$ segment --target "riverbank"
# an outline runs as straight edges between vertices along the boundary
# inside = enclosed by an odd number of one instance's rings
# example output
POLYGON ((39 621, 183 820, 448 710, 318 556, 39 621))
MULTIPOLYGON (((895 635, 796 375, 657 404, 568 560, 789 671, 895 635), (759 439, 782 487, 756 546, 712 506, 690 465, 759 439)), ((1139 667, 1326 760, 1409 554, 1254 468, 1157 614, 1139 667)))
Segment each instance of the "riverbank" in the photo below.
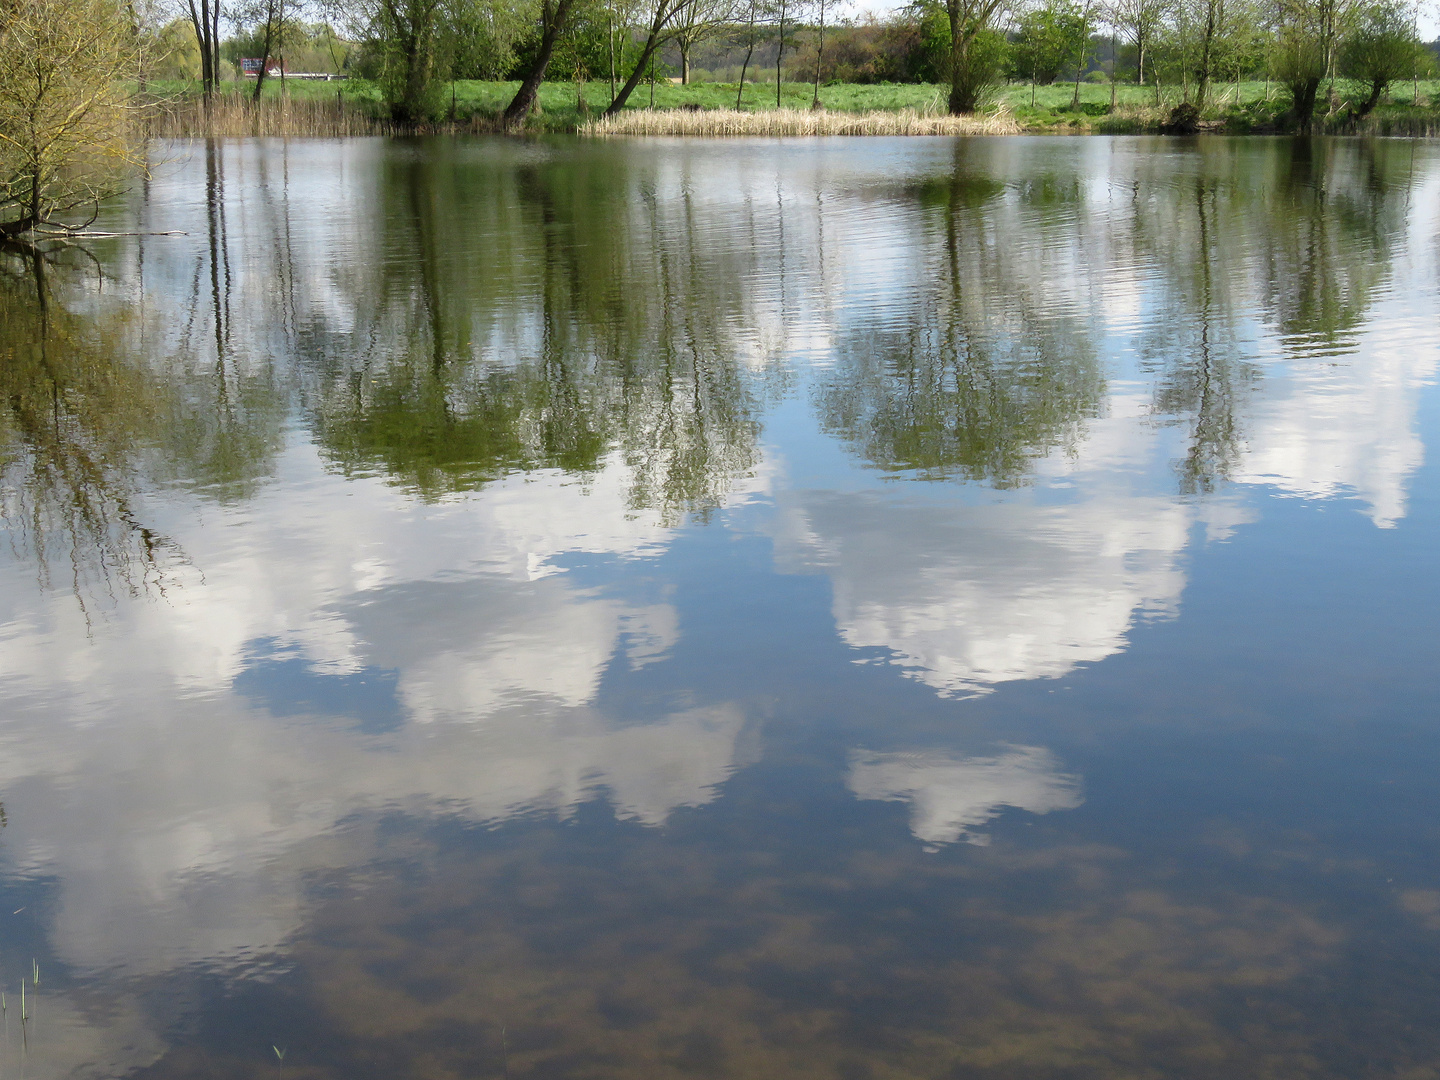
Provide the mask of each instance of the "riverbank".
MULTIPOLYGON (((837 85, 820 87, 821 110, 813 110, 814 89, 810 84, 783 83, 777 110, 775 84, 705 84, 643 86, 615 118, 601 117, 610 99, 609 83, 545 83, 525 130, 532 133, 723 136, 729 135, 950 134, 1137 134, 1161 132, 1182 97, 1181 88, 1116 85, 1113 94, 1109 84, 1081 83, 1078 106, 1073 85, 1042 86, 1013 85, 1000 88, 982 115, 954 118, 944 114, 946 87, 922 84, 837 85)), ((148 90, 157 104, 146 129, 159 137, 311 136, 340 137, 401 133, 386 118, 377 87, 361 79, 342 83, 276 82, 267 86, 259 104, 249 102, 249 87, 233 83, 205 108, 192 84, 161 84, 148 90)), ((1372 114, 1358 119, 1346 101, 1361 97, 1359 88, 1336 84, 1336 105, 1316 118, 1321 133, 1387 136, 1431 136, 1440 134, 1440 82, 1400 83, 1372 114)), ((1284 132, 1288 95, 1275 83, 1256 82, 1216 85, 1200 120, 1201 131, 1235 134, 1284 132)), ((477 133, 499 131, 501 113, 515 91, 515 83, 462 81, 448 86, 440 117, 427 131, 477 133)))

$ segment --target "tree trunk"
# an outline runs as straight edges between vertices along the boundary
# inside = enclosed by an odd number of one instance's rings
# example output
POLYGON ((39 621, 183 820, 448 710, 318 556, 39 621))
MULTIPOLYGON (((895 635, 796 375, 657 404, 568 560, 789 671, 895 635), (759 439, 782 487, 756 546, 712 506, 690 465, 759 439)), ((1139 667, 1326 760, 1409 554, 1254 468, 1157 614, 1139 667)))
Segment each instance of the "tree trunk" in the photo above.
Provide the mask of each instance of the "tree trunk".
POLYGON ((776 67, 776 105, 777 111, 781 106, 782 71, 781 64, 785 39, 785 24, 787 7, 786 0, 780 0, 779 15, 779 30, 776 67))
POLYGON ((211 25, 210 36, 211 62, 210 66, 212 83, 211 90, 212 94, 217 91, 220 80, 220 65, 219 52, 220 36, 219 32, 220 10, 220 0, 211 0, 211 25))
POLYGON ((503 116, 503 123, 506 128, 513 128, 523 121, 532 109, 559 36, 563 30, 573 5, 573 0, 560 0, 552 11, 547 1, 542 10, 542 34, 541 43, 535 59, 503 116))
POLYGON ((261 97, 262 86, 266 76, 266 67, 268 63, 269 55, 269 43, 267 34, 267 39, 263 50, 262 61, 260 69, 257 73, 256 85, 252 94, 252 105, 257 105, 261 97))
POLYGON ((252 104, 256 104, 260 101, 263 83, 266 77, 273 33, 273 5, 269 5, 267 9, 260 70, 257 73, 256 85, 252 97, 252 104))
POLYGON ((1292 120, 1298 130, 1308 133, 1313 121, 1313 114, 1321 78, 1316 77, 1307 79, 1291 86, 1292 96, 1292 120))
POLYGON ((201 7, 197 10, 195 0, 188 0, 188 6, 192 24, 195 31, 201 54, 201 67, 202 93, 207 109, 213 89, 213 75, 212 64, 213 52, 210 42, 210 29, 211 23, 209 0, 201 0, 201 7))
POLYGON ((1367 98, 1362 104, 1356 114, 1357 117, 1365 117, 1377 106, 1387 84, 1380 80, 1372 80, 1370 92, 1367 98))
POLYGON ((819 0, 819 35, 814 83, 814 94, 812 104, 812 110, 820 108, 819 91, 824 48, 825 16, 825 0, 819 0))
MULTIPOLYGON (((656 15, 651 25, 641 54, 630 76, 602 115, 608 117, 616 114, 622 109, 630 96, 643 78, 655 52, 660 44, 660 37, 667 19, 667 6, 662 3, 657 8, 656 15)), ((652 105, 653 103, 653 76, 652 78, 652 105)))
POLYGON ((1212 46, 1217 28, 1217 0, 1211 0, 1207 5, 1207 17, 1205 33, 1203 40, 1197 81, 1196 104, 1197 109, 1204 109, 1210 76, 1212 46))
POLYGON ((1081 39, 1076 61, 1076 73, 1072 103, 1072 109, 1079 110, 1081 102, 1080 97, 1080 88, 1086 56, 1089 45, 1089 26, 1090 8, 1087 4, 1081 16, 1082 26, 1081 39))
POLYGON ((681 61, 681 85, 689 86, 689 43, 682 41, 679 45, 679 49, 681 61))
POLYGON ((1118 38, 1112 30, 1112 40, 1111 44, 1112 50, 1110 78, 1111 89, 1110 112, 1115 113, 1117 98, 1116 82, 1118 74, 1118 38))
POLYGON ((947 14, 951 38, 950 72, 951 88, 948 103, 948 112, 953 115, 962 115, 973 111, 973 103, 967 99, 971 97, 962 86, 959 80, 959 74, 963 69, 968 43, 964 39, 961 10, 959 0, 947 0, 947 14))
POLYGON ((740 111, 743 101, 743 93, 748 65, 753 55, 755 43, 754 27, 755 7, 756 0, 751 0, 748 16, 747 31, 747 50, 744 61, 737 90, 736 110, 740 111))

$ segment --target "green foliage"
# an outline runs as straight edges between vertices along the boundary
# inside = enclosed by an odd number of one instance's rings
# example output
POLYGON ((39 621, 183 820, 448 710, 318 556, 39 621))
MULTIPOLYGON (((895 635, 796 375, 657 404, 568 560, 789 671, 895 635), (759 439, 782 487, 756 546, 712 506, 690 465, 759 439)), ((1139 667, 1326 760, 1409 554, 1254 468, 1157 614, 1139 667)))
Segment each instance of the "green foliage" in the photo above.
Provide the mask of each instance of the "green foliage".
MULTIPOLYGON (((287 16, 281 23, 270 47, 271 56, 284 56, 287 70, 338 73, 345 71, 355 43, 341 39, 329 25, 302 23, 287 16)), ((221 43, 220 50, 222 58, 233 65, 236 73, 240 73, 240 59, 247 57, 260 58, 265 51, 263 21, 221 43)))
POLYGON ((979 106, 993 87, 1000 81, 1010 50, 1009 42, 1003 34, 991 28, 982 28, 976 32, 964 54, 960 66, 952 72, 952 84, 955 98, 968 103, 971 111, 979 106))
POLYGON ((938 0, 915 0, 906 11, 906 16, 917 28, 917 46, 918 56, 914 68, 919 81, 940 83, 949 81, 951 34, 946 5, 938 0))
MULTIPOLYGON (((826 27, 823 59, 819 65, 823 84, 873 84, 883 82, 944 82, 949 49, 948 22, 943 7, 931 2, 913 15, 884 21, 871 18, 826 27)), ((813 28, 801 36, 798 47, 785 61, 787 79, 813 78, 817 59, 818 35, 813 28)))
POLYGON ((448 69, 449 58, 443 52, 453 41, 443 33, 441 0, 379 0, 372 14, 367 45, 376 79, 393 120, 403 124, 413 124, 437 118, 441 114, 444 89, 440 82, 441 72, 448 69))
POLYGON ((156 36, 155 56, 149 74, 159 79, 199 79, 201 75, 201 64, 200 49, 193 23, 187 18, 177 18, 165 25, 156 36))
POLYGON ((1014 77, 1045 85, 1053 83, 1062 69, 1074 60, 1077 38, 1085 32, 1084 20, 1069 2, 1049 1, 1026 12, 1019 19, 1015 43, 1011 55, 1010 70, 1014 77))
POLYGON ((1359 110, 1362 115, 1370 112, 1391 82, 1415 75, 1424 48, 1418 38, 1409 12, 1395 3, 1377 3, 1369 6, 1361 12, 1355 28, 1343 45, 1340 54, 1340 69, 1342 74, 1367 84, 1370 94, 1359 110))
POLYGON ((452 79, 499 79, 509 74, 515 67, 518 47, 527 36, 533 37, 534 3, 508 3, 501 0, 453 0, 445 10, 442 32, 448 40, 449 74, 452 79))
POLYGON ((1312 122, 1319 84, 1327 75, 1330 57, 1337 43, 1338 17, 1336 0, 1281 0, 1278 6, 1277 28, 1272 47, 1271 68, 1279 80, 1287 86, 1292 97, 1291 122, 1297 129, 1308 130, 1312 122))

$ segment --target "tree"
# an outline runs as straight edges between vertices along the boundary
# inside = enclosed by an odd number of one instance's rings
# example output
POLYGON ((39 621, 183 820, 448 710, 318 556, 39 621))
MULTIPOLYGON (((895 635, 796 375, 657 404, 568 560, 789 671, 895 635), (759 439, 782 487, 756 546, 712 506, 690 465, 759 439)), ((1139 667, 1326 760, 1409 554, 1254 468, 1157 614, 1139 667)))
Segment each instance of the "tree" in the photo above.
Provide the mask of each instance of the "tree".
POLYGON ((1268 24, 1270 6, 1258 0, 1226 0, 1229 26, 1221 51, 1214 62, 1217 81, 1227 70, 1234 81, 1234 104, 1240 104, 1240 85, 1242 76, 1265 66, 1270 32, 1268 24))
POLYGON ((1147 53, 1160 27, 1164 11, 1164 0, 1113 0, 1107 11, 1107 18, 1137 50, 1137 85, 1144 85, 1147 53))
POLYGON ((1093 44, 1091 40, 1091 25, 1095 10, 1092 0, 1084 0, 1082 7, 1066 2, 1063 16, 1059 20, 1067 41, 1069 55, 1075 59, 1075 77, 1072 107, 1078 109, 1080 102, 1080 86, 1093 44))
POLYGON ((201 73, 201 53, 193 26, 188 18, 177 18, 160 28, 156 34, 154 41, 155 50, 158 55, 157 69, 149 73, 155 77, 191 80, 199 78, 201 73))
POLYGON ((645 76, 647 67, 662 44, 674 34, 676 23, 689 7, 701 0, 652 0, 646 38, 637 61, 629 77, 604 112, 605 117, 613 115, 623 108, 630 95, 645 76))
POLYGON ((791 7, 791 0, 777 0, 776 9, 777 21, 776 88, 776 104, 777 110, 781 105, 782 73, 782 63, 786 40, 786 23, 791 7))
POLYGON ((381 90, 393 120, 401 124, 414 124, 431 118, 438 110, 437 58, 442 10, 441 0, 376 0, 370 11, 370 33, 373 46, 381 61, 380 82, 381 90))
POLYGON ((284 21, 284 0, 252 0, 238 10, 236 22, 254 24, 254 49, 261 61, 252 95, 252 101, 259 101, 271 58, 282 37, 284 21))
POLYGON ((25 0, 0 7, 0 237, 12 238, 55 223, 59 216, 93 204, 115 189, 117 178, 138 162, 137 143, 131 139, 132 108, 125 83, 138 77, 139 55, 135 31, 128 9, 118 0, 25 0))
POLYGON ((826 0, 817 0, 818 20, 818 34, 816 60, 814 71, 814 93, 812 103, 812 109, 820 108, 819 92, 824 54, 825 30, 826 0))
POLYGON ((219 27, 221 16, 220 0, 199 0, 198 9, 195 0, 187 0, 189 14, 200 46, 201 62, 202 93, 207 107, 216 88, 219 78, 219 48, 220 42, 219 27))
POLYGON ((453 0, 446 8, 444 33, 449 42, 451 78, 491 80, 503 79, 515 65, 517 43, 521 40, 529 22, 524 7, 499 0, 453 0))
POLYGON ((673 38, 680 55, 682 85, 688 85, 690 81, 690 52, 696 45, 719 32, 722 28, 734 22, 740 15, 736 5, 729 0, 697 0, 687 4, 675 20, 673 38))
POLYGON ((575 5, 575 0, 542 0, 540 8, 540 36, 538 49, 523 77, 515 95, 503 114, 504 126, 513 128, 523 121, 534 106, 539 90, 560 37, 565 30, 575 5))
POLYGON ((737 91, 736 106, 737 111, 742 107, 745 82, 745 77, 756 46, 758 42, 760 33, 758 22, 760 0, 746 0, 745 13, 745 20, 738 39, 746 46, 745 58, 742 65, 737 91))
POLYGON ((1032 106, 1035 102, 1034 91, 1036 84, 1052 84, 1072 53, 1073 25, 1074 15, 1067 5, 1051 2, 1025 12, 1019 19, 1011 63, 1012 69, 1018 76, 1028 79, 1032 85, 1032 106))
POLYGON ((981 91, 998 76, 1000 53, 993 25, 1006 0, 946 0, 950 34, 950 70, 951 90, 948 110, 955 115, 973 113, 977 107, 981 91))
POLYGON ((1290 119, 1292 126, 1304 131, 1311 127, 1320 84, 1332 70, 1332 59, 1336 53, 1339 30, 1348 19, 1346 0, 1278 0, 1277 29, 1273 49, 1272 66, 1278 78, 1289 89, 1292 100, 1290 119))
POLYGON ((1357 26, 1340 48, 1340 69, 1342 74, 1369 85, 1368 95, 1355 113, 1363 117, 1373 110, 1390 84, 1400 79, 1411 77, 1420 61, 1422 45, 1415 30, 1412 13, 1398 3, 1384 2, 1371 5, 1360 13, 1357 26))

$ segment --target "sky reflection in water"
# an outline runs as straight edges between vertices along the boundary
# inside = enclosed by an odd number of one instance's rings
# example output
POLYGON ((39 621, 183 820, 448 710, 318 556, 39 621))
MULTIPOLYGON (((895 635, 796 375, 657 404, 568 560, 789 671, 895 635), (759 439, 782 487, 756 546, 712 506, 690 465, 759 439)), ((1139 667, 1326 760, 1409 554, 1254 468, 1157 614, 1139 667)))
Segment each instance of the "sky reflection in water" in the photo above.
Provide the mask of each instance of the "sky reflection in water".
POLYGON ((1433 428, 1440 158, 1423 142, 1015 139, 752 142, 258 141, 169 147, 152 181, 111 212, 110 225, 187 235, 113 239, 42 269, 11 257, 0 285, 0 445, 10 549, 0 567, 1 796, 0 986, 13 992, 35 956, 44 976, 25 1041, 12 1015, 0 1067, 33 1075, 256 1076, 278 1064, 295 1076, 725 1077, 1440 1076, 1436 785, 1436 481, 1424 445, 1433 428))

